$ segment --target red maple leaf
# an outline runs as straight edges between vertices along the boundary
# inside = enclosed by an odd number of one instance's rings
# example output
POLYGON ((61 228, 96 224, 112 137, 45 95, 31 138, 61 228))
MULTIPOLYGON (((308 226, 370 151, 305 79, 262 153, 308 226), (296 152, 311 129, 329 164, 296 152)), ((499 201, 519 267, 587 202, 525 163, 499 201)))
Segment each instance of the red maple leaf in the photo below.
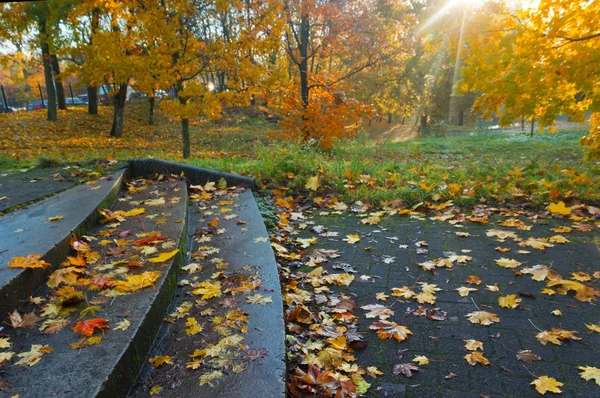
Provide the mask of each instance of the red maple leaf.
POLYGON ((107 329, 109 328, 108 324, 109 320, 104 318, 93 318, 95 319, 90 319, 79 322, 77 322, 73 330, 75 333, 80 331, 82 335, 90 337, 92 336, 96 328, 101 329, 107 329))

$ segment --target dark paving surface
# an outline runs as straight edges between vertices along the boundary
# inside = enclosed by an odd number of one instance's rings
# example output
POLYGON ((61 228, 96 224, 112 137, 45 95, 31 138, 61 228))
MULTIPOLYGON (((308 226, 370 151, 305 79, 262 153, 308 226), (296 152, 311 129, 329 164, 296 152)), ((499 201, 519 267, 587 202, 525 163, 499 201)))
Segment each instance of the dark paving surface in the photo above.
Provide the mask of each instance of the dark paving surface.
POLYGON ((484 233, 493 228, 515 232, 520 238, 556 236, 550 228, 559 225, 572 225, 570 221, 549 220, 550 225, 536 225, 529 232, 511 228, 467 223, 464 228, 457 228, 446 222, 413 220, 405 216, 393 216, 374 226, 360 224, 358 216, 317 215, 306 219, 340 233, 338 237, 322 237, 305 230, 300 236, 307 237, 317 236, 318 242, 307 251, 316 248, 340 249, 341 257, 319 265, 336 274, 343 271, 331 269, 336 262, 348 263, 357 270, 356 279, 350 286, 341 290, 356 297, 359 304, 392 304, 396 298, 391 295, 390 288, 406 286, 419 288, 416 282, 435 283, 442 291, 438 292, 435 306, 448 313, 448 318, 441 322, 404 314, 408 310, 415 310, 419 304, 412 300, 394 302, 395 315, 390 319, 406 326, 414 333, 406 341, 380 340, 368 327, 375 319, 366 319, 361 308, 354 312, 360 317, 359 326, 370 346, 364 350, 356 352, 357 363, 363 367, 376 366, 385 374, 375 380, 367 378, 372 384, 367 396, 446 397, 532 397, 540 396, 530 384, 534 378, 530 375, 553 377, 564 384, 562 397, 600 397, 600 385, 579 378, 577 366, 600 366, 600 334, 591 332, 583 324, 600 322, 600 302, 586 303, 575 300, 573 294, 550 296, 540 294, 546 283, 531 280, 531 274, 516 278, 511 269, 501 268, 493 261, 502 257, 513 258, 523 263, 520 268, 543 264, 550 266, 568 280, 571 272, 582 271, 590 274, 600 270, 599 237, 597 226, 593 231, 562 234, 572 242, 556 245, 543 251, 520 247, 509 238, 502 244, 484 233), (534 337, 538 332, 532 324, 543 330, 558 327, 577 331, 582 340, 542 346, 534 337), (416 263, 447 256, 452 253, 465 254, 474 258, 466 264, 457 264, 451 269, 437 269, 435 274, 421 269, 416 263), (464 349, 464 339, 478 339, 484 343, 484 354, 492 366, 470 366, 462 357, 469 352, 464 349), (415 355, 425 355, 431 360, 410 378, 392 375, 392 366, 397 363, 411 361, 415 355), (500 308, 497 301, 500 294, 486 290, 486 285, 497 284, 503 295, 524 293, 533 297, 522 296, 521 306, 516 309, 500 308), (501 322, 486 326, 471 324, 464 315, 477 310, 475 303, 482 309, 497 314, 501 322), (467 297, 461 297, 455 289, 461 286, 470 286, 463 281, 473 274, 484 282, 467 297), (516 360, 516 352, 525 349, 539 355, 543 360, 528 364, 516 360), (361 241, 353 246, 341 240, 348 234, 361 234, 361 241), (429 245, 427 254, 416 254, 417 241, 427 241, 429 245), (385 303, 374 298, 377 292, 384 292, 390 296, 385 303), (505 254, 494 251, 497 245, 513 249, 505 254), (458 231, 468 231, 472 236, 466 238, 455 236, 458 231), (383 262, 383 256, 393 256, 396 260, 389 264, 383 262), (550 313, 558 308, 564 314, 558 318, 550 313), (368 281, 361 281, 359 275, 374 276, 368 281), (398 350, 406 350, 401 361, 397 357, 398 350), (531 254, 516 254, 519 249, 527 249, 531 254), (452 372, 457 377, 444 379, 452 372), (466 254, 460 250, 472 250, 466 254))
MULTIPOLYGON (((39 330, 41 323, 56 318, 59 314, 44 315, 41 310, 44 306, 58 303, 56 291, 44 286, 32 295, 43 299, 42 305, 23 304, 18 310, 22 314, 34 311, 41 318, 35 326, 15 329, 6 326, 3 331, 12 343, 11 351, 18 353, 29 351, 33 344, 49 345, 54 351, 43 356, 40 362, 30 367, 15 366, 16 356, 10 363, 4 362, 0 374, 3 387, 0 391, 0 397, 10 397, 18 393, 22 397, 121 397, 126 394, 153 341, 166 309, 169 304, 176 279, 176 268, 180 265, 181 253, 166 262, 153 263, 146 260, 157 254, 141 255, 131 242, 139 238, 138 233, 156 231, 166 235, 166 239, 156 245, 160 253, 176 250, 184 231, 187 206, 187 193, 184 181, 151 183, 147 189, 122 197, 112 209, 128 211, 134 208, 144 207, 146 212, 137 216, 127 217, 120 223, 99 224, 85 235, 97 238, 89 243, 90 249, 99 253, 99 260, 94 264, 88 264, 75 286, 62 284, 58 288, 74 288, 85 293, 85 301, 63 306, 75 312, 59 313, 67 318, 68 324, 56 334, 45 334, 39 330), (104 278, 123 280, 125 275, 139 274, 148 271, 157 271, 161 274, 152 285, 124 296, 95 288, 93 281, 104 278), (103 338, 99 344, 76 349, 70 347, 70 343, 77 342, 82 336, 73 330, 75 322, 97 317, 108 318, 110 328, 101 333, 96 331, 95 335, 103 338), (161 205, 143 204, 143 200, 164 198, 165 203, 161 205), (113 330, 125 318, 131 325, 125 330, 113 330), (142 266, 129 268, 125 265, 133 258, 142 262, 142 266), (89 306, 97 306, 88 316, 80 312, 89 306), (117 245, 117 239, 128 239, 127 244, 117 245), (171 243, 166 247, 161 246, 167 242, 171 243)), ((6 314, 2 313, 3 324, 8 322, 6 314)))
POLYGON ((163 389, 159 397, 212 397, 283 398, 285 394, 285 350, 282 302, 276 263, 261 216, 251 191, 242 189, 227 192, 221 195, 217 191, 214 200, 189 204, 188 252, 184 264, 195 263, 202 265, 202 271, 191 273, 182 272, 177 290, 169 312, 185 303, 193 304, 185 316, 164 323, 149 357, 160 355, 171 355, 175 364, 156 368, 147 363, 140 373, 140 378, 129 397, 146 397, 152 387, 159 386, 163 389), (215 344, 225 336, 215 332, 222 323, 217 318, 228 319, 228 314, 240 310, 247 315, 247 322, 226 327, 230 334, 244 336, 242 344, 247 346, 225 350, 214 360, 209 357, 204 359, 204 364, 196 369, 187 369, 186 365, 195 349, 204 349, 210 344, 215 344), (221 296, 202 301, 200 297, 191 295, 192 283, 209 280, 221 283, 223 292, 221 296), (226 293, 226 286, 233 288, 244 282, 253 280, 260 283, 255 290, 235 293, 226 293), (193 316, 205 330, 195 335, 186 335, 186 320, 193 316), (200 385, 200 377, 216 370, 222 370, 223 376, 213 382, 214 386, 200 385), (246 303, 246 297, 257 294, 272 298, 272 302, 266 305, 246 303), (205 258, 198 258, 191 255, 207 249, 211 253, 205 258), (216 217, 220 219, 215 229, 207 228, 207 224, 216 217), (216 360, 229 361, 229 365, 221 366, 216 360), (243 367, 243 371, 233 370, 232 364, 243 367), (217 272, 223 272, 223 276, 215 277, 217 272), (246 332, 241 331, 241 326, 247 328, 246 332), (220 263, 227 266, 216 266, 220 263))
POLYGON ((7 197, 4 199, 0 200, 0 213, 5 211, 15 206, 36 201, 75 186, 76 182, 65 178, 71 173, 63 167, 57 167, 55 168, 33 168, 24 172, 11 170, 0 170, 0 198, 7 197))

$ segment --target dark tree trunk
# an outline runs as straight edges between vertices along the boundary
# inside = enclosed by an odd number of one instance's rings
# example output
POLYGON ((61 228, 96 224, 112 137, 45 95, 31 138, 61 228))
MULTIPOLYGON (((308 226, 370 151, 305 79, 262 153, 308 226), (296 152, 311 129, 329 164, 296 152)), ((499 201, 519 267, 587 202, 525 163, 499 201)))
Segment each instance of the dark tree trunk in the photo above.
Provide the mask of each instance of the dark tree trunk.
POLYGON ((95 86, 88 86, 87 88, 88 102, 88 113, 94 115, 98 115, 98 94, 97 87, 95 86))
POLYGON ((425 114, 420 116, 420 128, 421 134, 425 134, 426 133, 427 125, 427 115, 425 114))
POLYGON ((154 125, 154 115, 155 101, 155 97, 153 92, 152 94, 149 98, 149 109, 148 124, 150 125, 154 125))
POLYGON ((458 121, 458 126, 463 126, 464 124, 464 112, 461 108, 461 110, 459 110, 458 121))
POLYGON ((369 122, 368 125, 371 126, 372 124, 372 118, 369 118, 369 122))
POLYGON ((531 124, 530 136, 531 138, 534 134, 535 119, 533 118, 532 117, 531 124))
POLYGON ((302 15, 300 30, 300 43, 299 48, 301 60, 299 65, 300 79, 301 99, 303 111, 302 122, 302 128, 304 139, 309 139, 310 133, 306 125, 307 116, 306 114, 309 103, 309 93, 308 70, 308 55, 309 33, 309 18, 308 14, 302 15))
POLYGON ((67 106, 64 88, 60 74, 60 68, 58 60, 56 55, 52 54, 50 57, 52 70, 54 74, 56 93, 57 98, 58 108, 62 110, 67 110, 67 106))
POLYGON ((521 120, 521 125, 522 131, 525 131, 525 119, 524 115, 522 115, 521 120))
POLYGON ((187 160, 190 156, 190 145, 189 124, 189 120, 187 119, 182 119, 181 123, 182 127, 182 134, 183 154, 183 158, 187 160))
POLYGON ((110 132, 110 136, 119 138, 122 136, 124 123, 124 116, 125 104, 127 92, 127 84, 121 84, 117 93, 114 97, 113 106, 114 104, 113 122, 112 127, 110 132))
MULTIPOLYGON (((88 114, 98 115, 98 91, 97 86, 93 85, 88 85, 87 89, 88 99, 88 114)), ((90 45, 93 44, 93 35, 97 32, 99 25, 99 9, 93 9, 91 17, 91 33, 89 43, 90 45)))
POLYGON ((388 118, 387 123, 390 124, 392 123, 392 120, 393 116, 391 112, 389 113, 388 114, 388 118))
POLYGON ((53 121, 57 120, 57 109, 56 96, 51 68, 51 64, 49 46, 46 40, 46 21, 42 20, 39 24, 40 39, 45 82, 47 93, 47 118, 49 121, 53 121))

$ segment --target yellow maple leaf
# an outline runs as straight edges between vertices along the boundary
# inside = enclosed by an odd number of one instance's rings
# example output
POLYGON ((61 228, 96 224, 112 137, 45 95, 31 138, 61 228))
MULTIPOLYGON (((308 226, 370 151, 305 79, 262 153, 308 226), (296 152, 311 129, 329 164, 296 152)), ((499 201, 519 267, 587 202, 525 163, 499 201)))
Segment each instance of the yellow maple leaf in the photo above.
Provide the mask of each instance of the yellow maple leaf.
POLYGON ((466 316, 470 322, 476 324, 489 325, 496 322, 500 322, 500 321, 497 315, 486 311, 476 311, 466 315, 466 316))
POLYGON ((476 351, 479 349, 483 351, 483 343, 480 341, 472 339, 468 339, 470 340, 464 340, 465 342, 465 349, 469 350, 470 351, 476 351))
POLYGON ((202 331, 203 329, 198 323, 196 319, 193 317, 189 317, 191 318, 187 318, 186 325, 186 334, 189 335, 194 335, 202 331))
POLYGON ((394 338, 399 342, 406 340, 412 333, 408 328, 402 325, 399 325, 394 322, 383 321, 379 321, 370 325, 369 329, 373 330, 377 330, 377 336, 381 339, 390 339, 394 338))
POLYGON ((465 360, 471 365, 474 366, 479 363, 479 364, 486 365, 490 365, 490 363, 488 359, 484 357, 482 353, 478 351, 474 351, 464 356, 465 360))
POLYGON ((600 324, 585 324, 586 327, 591 330, 596 332, 600 333, 600 324))
POLYGON ((16 355, 22 358, 13 365, 28 366, 33 366, 39 362, 44 354, 52 353, 53 349, 48 345, 35 345, 35 344, 31 346, 31 350, 27 352, 23 352, 16 355))
POLYGON ((351 235, 347 235, 345 239, 342 240, 346 242, 352 244, 356 243, 360 241, 360 236, 355 234, 349 234, 351 235))
POLYGON ((152 395, 157 395, 161 393, 163 389, 160 385, 154 385, 149 391, 149 395, 154 396, 152 395))
POLYGON ((522 264, 518 261, 513 259, 504 258, 501 258, 495 261, 499 266, 507 268, 515 268, 522 264))
POLYGON ((41 254, 31 254, 25 257, 14 257, 9 261, 8 268, 30 268, 28 269, 36 268, 40 268, 44 269, 52 266, 51 264, 41 259, 41 254))
POLYGON ((373 366, 370 366, 366 368, 367 375, 373 378, 375 378, 380 375, 384 375, 383 374, 377 367, 373 366))
POLYGON ((164 252, 159 255, 156 257, 147 260, 153 263, 157 263, 164 262, 174 257, 179 251, 179 249, 176 249, 170 252, 164 252))
POLYGON ((317 175, 309 178, 308 179, 306 185, 305 183, 305 188, 316 192, 320 185, 319 179, 319 175, 317 175))
POLYGON ((570 215, 572 211, 572 208, 568 207, 567 208, 565 204, 562 200, 557 203, 552 203, 548 206, 548 210, 552 213, 555 214, 566 215, 570 215))
POLYGON ((111 282, 111 287, 115 290, 119 292, 126 293, 132 293, 136 291, 153 285, 161 274, 160 271, 146 271, 142 273, 137 275, 127 275, 125 280, 115 280, 111 282))
POLYGON ((569 331, 559 328, 553 328, 549 331, 542 331, 536 334, 536 338, 541 344, 545 345, 550 342, 556 345, 562 345, 561 341, 570 340, 582 340, 576 335, 577 331, 569 331))
POLYGON ((429 360, 426 356, 420 355, 419 356, 415 356, 412 361, 417 363, 421 366, 429 364, 429 360))
POLYGON ((555 295, 557 293, 553 290, 548 288, 544 288, 541 292, 543 294, 545 294, 551 296, 555 295))
POLYGON ((190 292, 194 295, 201 295, 203 300, 209 299, 215 297, 221 297, 221 286, 219 282, 212 282, 206 281, 204 282, 200 282, 199 284, 195 285, 195 289, 190 292))
POLYGON ((212 387, 214 386, 212 382, 213 382, 217 379, 224 376, 224 375, 220 370, 216 370, 214 371, 200 376, 199 381, 200 386, 202 386, 206 384, 210 385, 212 387))
POLYGON ((518 307, 519 303, 523 300, 521 298, 517 298, 515 294, 509 294, 511 295, 504 296, 500 296, 498 299, 498 303, 501 307, 505 308, 509 308, 513 309, 518 307))
POLYGON ((588 380, 594 379, 597 385, 600 385, 600 369, 595 367, 587 366, 577 366, 580 371, 580 377, 584 379, 584 380, 588 380))
POLYGON ((563 392, 558 387, 565 385, 553 378, 550 378, 546 376, 542 376, 530 383, 532 384, 539 393, 543 395, 547 392, 559 393, 563 392))
POLYGON ((167 364, 173 364, 173 357, 171 356, 155 356, 150 358, 149 358, 148 362, 154 366, 154 368, 157 368, 166 363, 167 364))

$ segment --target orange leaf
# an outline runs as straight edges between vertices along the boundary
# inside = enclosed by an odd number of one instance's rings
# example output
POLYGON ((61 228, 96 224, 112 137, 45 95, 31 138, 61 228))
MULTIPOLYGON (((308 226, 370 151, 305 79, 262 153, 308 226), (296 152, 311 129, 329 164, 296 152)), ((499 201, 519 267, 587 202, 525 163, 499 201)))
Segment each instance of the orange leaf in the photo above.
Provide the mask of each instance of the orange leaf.
POLYGON ((26 257, 15 257, 11 259, 8 265, 8 268, 47 268, 52 266, 48 263, 41 259, 41 255, 37 254, 31 254, 26 257))
POLYGON ((82 335, 90 337, 92 336, 96 328, 101 330, 109 328, 108 324, 109 320, 104 318, 96 318, 92 319, 86 320, 79 322, 77 322, 73 330, 75 333, 80 331, 82 335))

